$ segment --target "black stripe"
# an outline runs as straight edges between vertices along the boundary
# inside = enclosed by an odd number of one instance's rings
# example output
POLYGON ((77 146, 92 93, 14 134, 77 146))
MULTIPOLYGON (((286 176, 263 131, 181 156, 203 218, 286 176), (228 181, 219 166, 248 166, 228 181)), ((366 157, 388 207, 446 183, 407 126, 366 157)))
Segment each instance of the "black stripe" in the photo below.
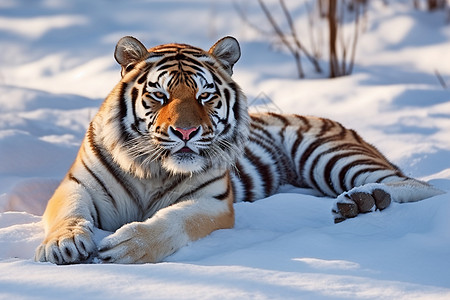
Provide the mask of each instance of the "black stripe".
MULTIPOLYGON (((234 94, 234 103, 232 108, 234 116, 234 118, 236 121, 236 126, 237 128, 240 124, 242 116, 241 115, 241 107, 242 103, 239 102, 244 101, 241 99, 237 97, 241 94, 239 94, 239 88, 235 83, 231 82, 229 82, 228 85, 232 90, 234 94)), ((228 120, 228 115, 227 118, 228 120)))
MULTIPOLYGON (((162 53, 155 52, 151 51, 150 53, 149 51, 149 55, 146 60, 153 59, 159 57, 164 57, 164 54, 162 53)), ((146 63, 150 64, 149 62, 146 63)))
POLYGON ((365 141, 352 129, 348 129, 348 130, 355 140, 360 144, 365 144, 365 141))
MULTIPOLYGON (((174 67, 178 65, 178 62, 173 62, 175 63, 163 65, 157 68, 156 69, 157 72, 163 71, 167 71, 166 70, 172 67, 174 67)), ((167 72, 163 72, 165 73, 167 72)))
MULTIPOLYGON (((264 149, 265 153, 270 156, 271 164, 275 166, 276 170, 274 172, 279 175, 278 179, 275 175, 271 177, 272 185, 272 190, 282 182, 297 185, 301 184, 297 179, 296 171, 292 168, 292 164, 289 157, 287 156, 285 152, 280 146, 281 145, 274 144, 274 141, 261 136, 257 136, 253 130, 248 140, 264 149)), ((245 155, 249 154, 252 155, 247 149, 245 155)))
POLYGON ((228 184, 226 191, 223 193, 216 196, 214 196, 212 197, 222 201, 227 199, 230 195, 231 191, 231 188, 228 184))
POLYGON ((282 115, 271 112, 268 113, 268 114, 273 117, 279 120, 283 123, 283 127, 280 129, 279 134, 281 139, 281 143, 284 144, 285 138, 285 136, 284 136, 286 128, 290 125, 290 123, 286 117, 282 115))
MULTIPOLYGON (((130 130, 132 125, 128 123, 127 116, 128 111, 127 104, 128 100, 126 96, 127 87, 128 87, 127 83, 122 82, 120 86, 119 97, 120 102, 119 103, 119 111, 117 120, 112 120, 118 123, 119 127, 119 132, 121 133, 118 137, 118 144, 127 144, 133 137, 132 133, 128 130, 127 126, 130 126, 130 130)), ((136 127, 138 123, 134 123, 136 127)), ((134 87, 131 92, 133 92, 134 87)))
POLYGON ((138 84, 141 84, 145 82, 147 78, 149 71, 146 71, 137 81, 138 84))
POLYGON ((342 168, 340 172, 338 177, 340 186, 343 191, 346 191, 352 188, 347 186, 345 184, 345 179, 347 175, 347 172, 352 168, 360 165, 377 166, 384 165, 379 162, 378 162, 373 159, 359 159, 361 160, 356 160, 351 162, 342 168))
POLYGON ((254 197, 254 191, 253 193, 254 186, 252 177, 245 173, 242 165, 238 162, 236 164, 236 168, 238 172, 236 174, 239 178, 243 184, 242 185, 242 186, 244 190, 244 196, 245 194, 243 201, 252 202, 255 200, 254 197))
POLYGON ((158 81, 159 81, 161 77, 165 75, 166 73, 167 75, 167 71, 163 71, 158 75, 157 80, 158 81))
POLYGON ((320 118, 318 119, 322 121, 321 131, 317 134, 317 137, 320 137, 324 135, 329 132, 329 130, 337 125, 343 128, 343 126, 338 123, 332 121, 328 119, 320 118))
POLYGON ((264 193, 265 197, 271 194, 274 184, 274 176, 273 178, 271 167, 263 163, 261 159, 255 155, 246 147, 245 148, 245 154, 253 165, 257 171, 259 173, 262 180, 262 185, 264 185, 264 193))
POLYGON ((305 117, 300 115, 294 115, 295 117, 301 121, 302 121, 302 123, 306 126, 305 131, 309 131, 310 130, 312 126, 309 121, 308 118, 305 117))
MULTIPOLYGON (((232 125, 223 120, 219 120, 220 123, 225 124, 225 126, 223 130, 220 134, 222 136, 226 136, 232 127, 230 126, 232 125)), ((235 128, 236 130, 236 127, 235 128)))
MULTIPOLYGON (((122 121, 126 118, 127 114, 127 106, 126 102, 127 102, 125 95, 126 90, 128 85, 124 82, 121 82, 120 86, 119 97, 119 120, 122 121)), ((125 132, 125 129, 122 122, 120 122, 121 128, 121 132, 125 132)))
POLYGON ((109 161, 103 154, 100 149, 100 147, 96 144, 95 140, 95 136, 93 124, 91 123, 87 134, 90 147, 91 150, 99 161, 110 174, 112 175, 129 197, 142 212, 142 206, 136 198, 129 188, 123 177, 117 167, 113 166, 109 161))
POLYGON ((235 96, 233 108, 234 119, 236 120, 236 124, 235 128, 239 128, 241 125, 242 120, 241 111, 242 104, 240 99, 237 98, 238 94, 237 95, 235 91, 235 96))
POLYGON ((78 184, 81 184, 81 181, 78 179, 70 172, 68 175, 68 179, 71 181, 73 181, 78 184))
POLYGON ((251 119, 252 123, 258 123, 262 125, 268 125, 268 123, 264 120, 259 117, 255 116, 256 115, 251 115, 251 119))
MULTIPOLYGON (((251 130, 249 135, 249 139, 251 138, 255 141, 259 141, 263 142, 263 140, 266 144, 273 145, 275 141, 270 135, 267 131, 265 133, 269 134, 269 137, 262 135, 254 130, 251 130)), ((263 131, 263 128, 260 127, 261 131, 263 131)), ((252 127, 254 127, 253 125, 252 127)))
MULTIPOLYGON (((221 175, 213 178, 205 182, 191 190, 187 192, 186 192, 179 197, 178 198, 175 202, 175 203, 181 201, 186 197, 192 195, 196 193, 200 190, 217 181, 224 179, 227 175, 228 173, 226 172, 221 175)), ((227 185, 227 189, 229 188, 227 185)))
POLYGON ((133 123, 136 128, 138 128, 139 124, 139 118, 137 117, 136 108, 136 104, 139 93, 139 91, 137 88, 133 87, 131 92, 132 108, 133 115, 134 121, 134 123, 133 123))
POLYGON ((209 57, 205 55, 204 56, 204 51, 200 48, 189 46, 189 48, 186 48, 182 50, 183 53, 196 56, 197 57, 209 57))
POLYGON ((312 164, 310 169, 315 169, 318 162, 321 157, 327 154, 335 152, 337 153, 329 159, 324 169, 323 176, 324 181, 327 185, 335 194, 339 194, 343 192, 343 190, 337 191, 331 179, 331 174, 332 170, 336 164, 340 159, 355 155, 361 155, 372 156, 372 153, 365 148, 361 145, 357 145, 350 143, 345 143, 329 149, 317 155, 312 164), (349 152, 340 152, 342 151, 351 151, 349 152))
MULTIPOLYGON (((230 103, 231 98, 230 91, 228 89, 224 89, 224 94, 226 105, 227 110, 226 113, 225 120, 229 120, 230 103)), ((235 118, 236 120, 236 115, 235 118)), ((234 110, 233 111, 234 113, 234 110)))
MULTIPOLYGON (((350 181, 352 187, 355 187, 355 182, 359 176, 365 173, 370 172, 372 173, 378 171, 386 170, 386 168, 382 167, 368 167, 359 170, 353 174, 353 175, 350 181)), ((364 182, 364 184, 366 183, 370 183, 368 182, 364 182)))
MULTIPOLYGON (((297 150, 303 140, 303 133, 304 133, 308 132, 311 128, 312 127, 309 121, 306 117, 298 115, 293 115, 302 122, 306 128, 299 126, 297 130, 296 139, 293 144, 290 152, 292 159, 293 163, 294 162, 297 150)), ((303 174, 299 174, 299 176, 304 182, 304 179, 303 174)))
MULTIPOLYGON (((340 128, 341 129, 339 133, 334 135, 322 138, 317 139, 309 145, 305 151, 301 154, 300 160, 298 165, 299 167, 299 172, 300 176, 303 176, 305 165, 311 154, 319 147, 325 144, 333 141, 340 140, 344 139, 344 138, 346 134, 346 129, 341 125, 337 123, 336 123, 340 128)), ((322 128, 329 128, 327 124, 327 126, 323 125, 322 128)))
POLYGON ((175 187, 181 184, 182 184, 183 180, 179 177, 174 177, 176 178, 169 178, 172 179, 172 180, 169 186, 167 182, 168 181, 162 180, 162 182, 165 182, 164 190, 161 190, 157 192, 158 193, 152 195, 152 198, 148 200, 148 204, 146 208, 146 211, 152 211, 154 207, 167 193, 171 193, 175 187))
POLYGON ((157 82, 152 82, 150 81, 147 83, 148 87, 154 88, 158 88, 159 87, 159 83, 157 82))
MULTIPOLYGON (((264 148, 265 152, 269 155, 273 165, 277 166, 277 171, 280 176, 281 181, 281 174, 283 173, 287 174, 294 171, 293 175, 295 176, 295 171, 292 168, 292 163, 290 163, 289 159, 283 150, 279 145, 275 144, 273 140, 261 137, 255 138, 255 134, 256 133, 252 132, 248 140, 258 145, 263 148, 264 148)), ((294 178, 285 178, 291 180, 294 178)))
POLYGON ((374 157, 377 157, 384 161, 388 164, 394 169, 398 171, 400 171, 398 167, 389 161, 376 147, 364 141, 354 130, 350 129, 349 130, 355 140, 360 144, 365 146, 365 150, 366 149, 372 153, 374 157))
POLYGON ((101 187, 111 200, 112 203, 115 209, 118 210, 117 202, 116 201, 109 191, 107 189, 103 181, 88 167, 84 160, 81 160, 82 163, 85 168, 88 172, 96 181, 101 187))
POLYGON ((75 182, 80 185, 82 185, 85 190, 87 191, 91 198, 93 205, 95 213, 95 217, 92 212, 91 210, 90 212, 91 216, 94 221, 97 224, 95 224, 98 228, 103 229, 101 224, 99 212, 98 208, 95 203, 95 199, 96 198, 92 197, 91 190, 71 173, 68 174, 68 179, 75 182))
POLYGON ((197 89, 197 85, 196 83, 191 76, 187 76, 189 77, 186 77, 186 85, 194 90, 197 89))
POLYGON ((269 139, 257 134, 258 133, 252 132, 248 138, 249 140, 250 141, 262 147, 267 153, 271 155, 271 157, 274 162, 278 160, 274 157, 274 153, 282 154, 282 150, 279 146, 274 143, 274 140, 269 139))
MULTIPOLYGON (((176 55, 169 55, 164 57, 156 63, 154 67, 156 68, 154 69, 156 69, 163 65, 169 61, 174 60, 176 55)), ((170 54, 172 54, 171 52, 170 54)))
POLYGON ((405 177, 403 173, 397 170, 396 169, 394 174, 390 174, 382 177, 377 180, 376 183, 380 183, 386 179, 387 178, 397 176, 395 177, 400 177, 405 179, 409 179, 405 177))
POLYGON ((269 131, 262 127, 253 123, 251 123, 251 134, 255 135, 259 135, 261 137, 266 140, 268 140, 272 143, 274 143, 276 140, 269 131), (261 135, 256 132, 256 130, 262 131, 261 132, 265 135, 261 135))
POLYGON ((185 64, 188 66, 194 69, 203 73, 204 72, 202 68, 205 66, 199 61, 188 56, 184 55, 183 56, 182 60, 184 64, 185 63, 188 62, 191 64, 185 64), (199 67, 201 68, 198 68, 199 67))
MULTIPOLYGON (((92 199, 92 201, 94 209, 96 216, 95 218, 93 217, 94 220, 96 220, 96 222, 95 226, 100 229, 104 229, 103 228, 100 216, 98 207, 96 203, 95 199, 92 199)), ((92 212, 91 215, 92 217, 92 212)))
POLYGON ((215 63, 208 62, 210 61, 205 61, 206 64, 207 62, 207 66, 209 70, 211 75, 213 78, 213 80, 216 84, 221 85, 223 84, 222 80, 218 77, 216 73, 217 73, 217 69, 214 64, 215 63))
POLYGON ((285 150, 284 145, 277 143, 275 138, 273 138, 269 132, 260 126, 259 128, 266 133, 266 136, 261 135, 255 130, 251 130, 248 139, 249 141, 258 145, 264 149, 266 154, 269 155, 272 162, 272 164, 276 166, 276 171, 279 176, 278 181, 273 180, 273 186, 277 185, 281 182, 297 185, 301 184, 298 179, 296 171, 293 167, 291 156, 288 155, 285 150))
POLYGON ((188 67, 196 71, 195 75, 197 75, 201 77, 206 80, 205 75, 204 77, 205 70, 203 68, 205 67, 199 63, 200 62, 193 64, 186 63, 186 61, 183 61, 183 65, 188 67))
MULTIPOLYGON (((194 59, 186 55, 182 52, 180 52, 171 58, 178 61, 182 63, 190 62, 191 63, 198 66, 203 67, 203 64, 197 60, 194 59)), ((189 66, 189 64, 185 64, 188 66, 189 66)))
MULTIPOLYGON (((297 130, 296 139, 293 144, 290 153, 293 163, 295 160, 295 158, 297 150, 303 140, 303 132, 301 128, 300 128, 297 130)), ((299 172, 299 176, 303 178, 303 174, 300 174, 299 172)))

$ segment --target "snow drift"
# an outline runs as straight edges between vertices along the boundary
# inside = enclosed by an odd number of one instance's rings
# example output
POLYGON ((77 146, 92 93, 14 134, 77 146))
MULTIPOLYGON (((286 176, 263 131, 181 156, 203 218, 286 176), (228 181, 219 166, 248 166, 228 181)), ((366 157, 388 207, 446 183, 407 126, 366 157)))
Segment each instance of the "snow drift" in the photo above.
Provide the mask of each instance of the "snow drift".
MULTIPOLYGON (((429 13, 413 10, 410 1, 396 1, 386 6, 374 0, 369 13, 367 32, 360 37, 354 75, 331 80, 319 78, 297 81, 295 67, 289 55, 271 50, 265 40, 250 29, 237 17, 231 2, 183 1, 150 2, 146 1, 19 1, 2 1, 0 16, 0 40, 2 51, 0 60, 0 299, 131 299, 207 299, 211 298, 232 299, 349 299, 449 299, 450 295, 450 92, 441 86, 435 75, 437 69, 446 83, 450 83, 450 60, 445 59, 450 51, 450 29, 442 12, 429 13), (32 262, 34 250, 44 237, 40 221, 46 202, 73 161, 88 124, 101 102, 120 77, 120 71, 112 56, 115 43, 124 35, 133 35, 150 45, 172 42, 185 42, 208 49, 219 37, 229 34, 238 38, 242 46, 243 56, 236 66, 234 76, 254 105, 267 97, 274 101, 263 107, 274 107, 285 112, 323 116, 334 119, 359 132, 409 175, 429 182, 447 193, 417 203, 393 204, 385 211, 368 214, 335 225, 330 212, 333 199, 317 196, 313 191, 285 186, 275 195, 257 202, 235 204, 236 224, 233 229, 218 231, 182 249, 161 263, 135 266, 98 264, 60 266, 32 262)), ((99 240, 109 233, 98 230, 95 236, 99 240)), ((300 19, 305 17, 295 5, 290 3, 300 19)), ((249 3, 249 10, 258 8, 249 3)))

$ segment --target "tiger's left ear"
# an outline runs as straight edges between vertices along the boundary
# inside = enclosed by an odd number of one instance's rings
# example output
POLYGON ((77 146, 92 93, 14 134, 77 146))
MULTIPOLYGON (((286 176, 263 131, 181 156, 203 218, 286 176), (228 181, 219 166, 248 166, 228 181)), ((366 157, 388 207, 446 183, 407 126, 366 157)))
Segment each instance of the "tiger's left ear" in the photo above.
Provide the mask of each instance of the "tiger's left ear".
POLYGON ((210 48, 209 53, 213 55, 224 65, 225 69, 229 74, 231 76, 233 72, 232 69, 235 63, 239 60, 241 53, 239 43, 234 37, 228 36, 223 38, 218 41, 210 48))
POLYGON ((133 37, 129 36, 124 36, 126 37, 121 38, 117 44, 115 50, 114 56, 116 60, 122 67, 122 77, 126 73, 131 70, 134 65, 138 62, 146 58, 150 54, 145 47, 140 41, 133 37))

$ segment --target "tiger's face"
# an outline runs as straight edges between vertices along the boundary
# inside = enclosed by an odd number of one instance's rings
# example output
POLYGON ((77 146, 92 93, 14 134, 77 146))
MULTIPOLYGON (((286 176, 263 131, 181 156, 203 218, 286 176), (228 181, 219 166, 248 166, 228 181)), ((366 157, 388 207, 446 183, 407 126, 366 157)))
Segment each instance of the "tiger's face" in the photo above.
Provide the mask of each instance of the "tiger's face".
POLYGON ((231 79, 232 67, 240 55, 239 45, 234 38, 228 37, 221 40, 214 45, 209 52, 183 44, 172 44, 159 46, 148 50, 136 39, 126 36, 117 44, 115 57, 122 66, 122 83, 126 83, 127 87, 125 93, 130 95, 132 121, 126 129, 130 131, 129 153, 141 168, 151 168, 153 163, 158 163, 164 169, 172 173, 190 173, 199 172, 211 167, 228 167, 242 150, 241 146, 248 135, 248 117, 246 100, 236 83, 231 79))
POLYGON ((226 149, 228 144, 221 135, 225 128, 226 111, 224 103, 225 99, 220 88, 214 81, 210 72, 206 67, 198 66, 194 69, 191 65, 179 59, 173 64, 158 66, 149 71, 145 85, 142 87, 141 100, 137 107, 138 115, 143 121, 140 129, 147 131, 152 138, 152 142, 161 154, 161 161, 164 168, 173 172, 195 172, 201 170, 208 165, 208 160, 222 150, 226 149), (225 149, 221 149, 215 145, 220 145, 225 149))

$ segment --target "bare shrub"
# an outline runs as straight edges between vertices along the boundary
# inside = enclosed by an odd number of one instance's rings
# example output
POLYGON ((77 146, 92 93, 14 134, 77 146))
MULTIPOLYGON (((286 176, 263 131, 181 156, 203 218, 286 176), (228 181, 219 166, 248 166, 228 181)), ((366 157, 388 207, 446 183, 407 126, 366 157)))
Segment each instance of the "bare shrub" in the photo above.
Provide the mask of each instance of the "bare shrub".
MULTIPOLYGON (((271 9, 269 9, 264 0, 258 0, 259 6, 272 30, 270 34, 276 37, 279 42, 286 48, 293 57, 296 65, 299 78, 304 78, 305 75, 302 64, 302 57, 304 56, 318 74, 323 72, 320 63, 324 49, 328 49, 329 67, 329 76, 332 77, 342 76, 351 74, 354 64, 358 37, 361 30, 361 25, 360 18, 366 12, 367 0, 313 0, 305 1, 304 5, 308 13, 308 25, 309 45, 307 46, 297 32, 294 20, 291 13, 284 0, 278 0, 278 7, 282 14, 275 15, 271 9), (351 33, 344 33, 344 27, 352 17, 353 29, 351 33), (328 39, 323 39, 324 31, 328 31, 328 39)), ((250 26, 266 36, 268 33, 263 31, 260 26, 253 24, 249 19, 247 15, 239 5, 235 5, 240 16, 250 26)))

